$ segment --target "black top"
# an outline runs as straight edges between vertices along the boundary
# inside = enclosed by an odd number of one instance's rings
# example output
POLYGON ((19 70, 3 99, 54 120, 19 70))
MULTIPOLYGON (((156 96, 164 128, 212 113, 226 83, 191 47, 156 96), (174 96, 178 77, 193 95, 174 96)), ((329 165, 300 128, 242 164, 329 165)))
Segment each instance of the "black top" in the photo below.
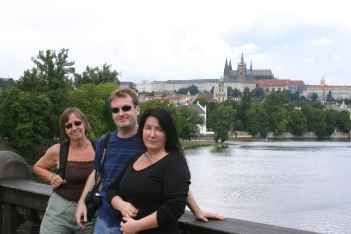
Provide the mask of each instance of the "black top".
POLYGON ((138 171, 133 168, 134 162, 140 157, 140 153, 134 156, 129 160, 115 180, 112 182, 107 191, 107 200, 110 204, 113 196, 121 196, 123 200, 130 203, 139 210, 138 215, 133 219, 138 220, 151 214, 157 210, 157 222, 159 227, 143 231, 138 233, 179 233, 178 224, 177 220, 184 214, 190 183, 190 173, 187 165, 180 156, 172 153, 165 156, 165 157, 148 167, 138 171))

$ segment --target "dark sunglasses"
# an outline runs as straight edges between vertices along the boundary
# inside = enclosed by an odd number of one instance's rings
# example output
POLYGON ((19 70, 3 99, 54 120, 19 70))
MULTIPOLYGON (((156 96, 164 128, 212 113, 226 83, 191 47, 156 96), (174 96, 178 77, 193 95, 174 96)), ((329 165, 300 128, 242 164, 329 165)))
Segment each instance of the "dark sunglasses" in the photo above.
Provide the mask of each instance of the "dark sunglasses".
POLYGON ((127 111, 131 110, 131 106, 130 105, 127 105, 123 106, 120 108, 117 107, 111 108, 111 112, 114 113, 119 113, 120 110, 123 110, 123 112, 127 112, 127 111))
POLYGON ((79 126, 82 124, 82 121, 74 121, 72 125, 72 123, 69 123, 63 126, 67 129, 73 128, 72 127, 73 125, 78 127, 79 126))

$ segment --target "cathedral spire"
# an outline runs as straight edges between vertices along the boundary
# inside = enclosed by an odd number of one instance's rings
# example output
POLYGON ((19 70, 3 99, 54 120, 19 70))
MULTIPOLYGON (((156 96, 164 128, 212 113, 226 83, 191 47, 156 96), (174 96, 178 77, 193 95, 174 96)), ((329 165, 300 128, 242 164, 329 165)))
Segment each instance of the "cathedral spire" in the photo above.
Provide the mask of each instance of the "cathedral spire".
POLYGON ((246 65, 244 61, 243 52, 242 52, 241 56, 241 60, 239 64, 239 65, 243 65, 241 66, 246 65))

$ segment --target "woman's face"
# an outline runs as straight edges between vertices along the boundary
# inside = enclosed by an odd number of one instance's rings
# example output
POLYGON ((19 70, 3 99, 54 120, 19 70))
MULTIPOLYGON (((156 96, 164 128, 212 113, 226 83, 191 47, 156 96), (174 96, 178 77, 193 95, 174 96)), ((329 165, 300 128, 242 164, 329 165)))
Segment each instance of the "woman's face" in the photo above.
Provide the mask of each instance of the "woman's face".
POLYGON ((143 141, 149 152, 156 152, 164 149, 166 140, 166 135, 162 128, 160 126, 158 120, 154 117, 151 116, 146 119, 145 124, 143 130, 143 141))
POLYGON ((78 139, 84 136, 85 134, 85 129, 84 124, 81 119, 77 117, 72 113, 69 117, 67 122, 64 124, 66 133, 69 138, 72 139, 78 139))

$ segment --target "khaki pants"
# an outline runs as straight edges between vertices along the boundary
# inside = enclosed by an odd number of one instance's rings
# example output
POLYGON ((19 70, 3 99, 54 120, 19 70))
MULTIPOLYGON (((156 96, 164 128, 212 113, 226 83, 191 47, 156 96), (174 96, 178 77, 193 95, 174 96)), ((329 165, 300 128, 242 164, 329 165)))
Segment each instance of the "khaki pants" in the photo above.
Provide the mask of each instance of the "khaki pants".
POLYGON ((93 233, 95 222, 95 218, 85 224, 87 228, 86 229, 82 229, 78 226, 76 222, 75 215, 77 207, 77 202, 67 200, 55 193, 53 193, 49 200, 47 208, 40 227, 40 234, 71 234, 69 233, 89 234, 93 233))

